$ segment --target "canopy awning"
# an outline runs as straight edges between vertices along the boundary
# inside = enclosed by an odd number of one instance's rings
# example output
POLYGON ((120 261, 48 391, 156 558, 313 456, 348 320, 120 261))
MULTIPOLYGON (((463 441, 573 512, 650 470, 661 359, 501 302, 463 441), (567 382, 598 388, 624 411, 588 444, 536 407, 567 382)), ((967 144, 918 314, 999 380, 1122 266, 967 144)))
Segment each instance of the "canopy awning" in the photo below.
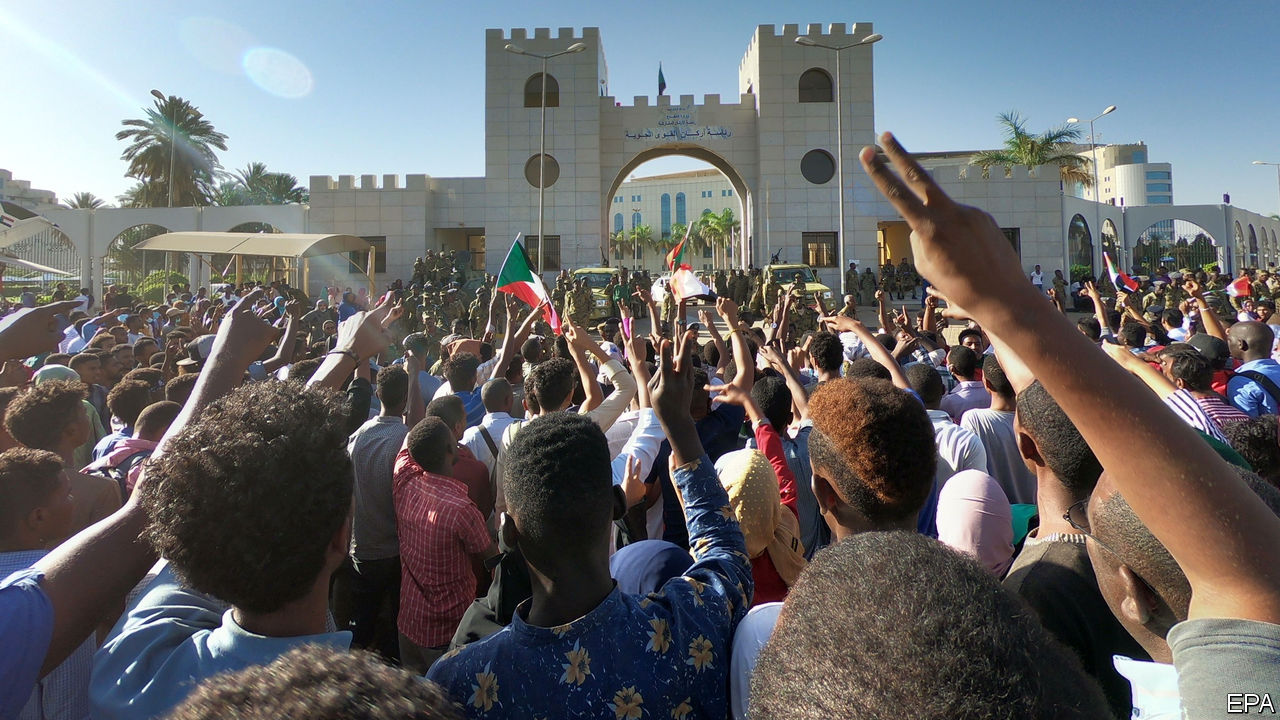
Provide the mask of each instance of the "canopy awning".
POLYGON ((20 258, 8 252, 0 251, 0 264, 19 267, 47 274, 55 274, 70 277, 71 273, 20 258))
POLYGON ((372 246, 364 239, 354 235, 338 234, 191 232, 166 233, 143 241, 133 246, 134 250, 305 258, 356 251, 367 253, 372 246))

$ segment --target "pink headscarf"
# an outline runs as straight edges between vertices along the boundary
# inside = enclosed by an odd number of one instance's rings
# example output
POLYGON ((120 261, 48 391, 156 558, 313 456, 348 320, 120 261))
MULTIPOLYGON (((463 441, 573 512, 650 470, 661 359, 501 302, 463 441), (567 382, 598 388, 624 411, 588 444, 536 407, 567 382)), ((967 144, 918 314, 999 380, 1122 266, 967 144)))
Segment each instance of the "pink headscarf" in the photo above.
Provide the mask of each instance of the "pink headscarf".
POLYGON ((1013 549, 1013 533, 1010 503, 1001 487, 991 476, 976 470, 966 470, 956 474, 947 481, 938 497, 937 524, 940 542, 974 557, 998 578, 1003 576, 1011 564, 1013 549))

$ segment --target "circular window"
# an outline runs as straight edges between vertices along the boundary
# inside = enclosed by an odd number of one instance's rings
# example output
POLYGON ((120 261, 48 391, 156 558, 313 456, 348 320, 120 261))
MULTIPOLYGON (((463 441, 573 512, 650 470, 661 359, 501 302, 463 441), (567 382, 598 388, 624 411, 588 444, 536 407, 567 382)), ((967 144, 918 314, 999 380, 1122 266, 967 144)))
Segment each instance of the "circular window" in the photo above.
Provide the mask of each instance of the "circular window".
POLYGON ((816 184, 823 184, 827 182, 835 175, 835 163, 832 155, 823 150, 816 149, 808 152, 802 158, 800 167, 803 177, 810 182, 816 184))
MULTIPOLYGON (((555 158, 549 155, 542 155, 545 159, 545 165, 542 172, 546 182, 541 187, 550 187, 556 183, 560 174, 560 168, 555 158)), ((525 176, 530 185, 540 187, 539 177, 539 154, 530 157, 525 166, 525 176)))

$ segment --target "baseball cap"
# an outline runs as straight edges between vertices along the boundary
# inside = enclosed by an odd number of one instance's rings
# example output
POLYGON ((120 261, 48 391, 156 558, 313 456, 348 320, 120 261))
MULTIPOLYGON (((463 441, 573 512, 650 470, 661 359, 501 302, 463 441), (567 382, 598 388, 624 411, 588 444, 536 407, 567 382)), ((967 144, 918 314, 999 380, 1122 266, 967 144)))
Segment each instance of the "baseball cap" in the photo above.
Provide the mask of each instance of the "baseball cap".
POLYGON ((185 347, 188 357, 178 361, 176 365, 185 366, 200 366, 207 361, 211 353, 214 342, 215 335, 207 334, 198 337, 187 344, 185 347))
POLYGON ((1225 361, 1229 356, 1229 349, 1226 343, 1219 338, 1203 333, 1198 333, 1189 337, 1186 342, 1215 364, 1225 361))

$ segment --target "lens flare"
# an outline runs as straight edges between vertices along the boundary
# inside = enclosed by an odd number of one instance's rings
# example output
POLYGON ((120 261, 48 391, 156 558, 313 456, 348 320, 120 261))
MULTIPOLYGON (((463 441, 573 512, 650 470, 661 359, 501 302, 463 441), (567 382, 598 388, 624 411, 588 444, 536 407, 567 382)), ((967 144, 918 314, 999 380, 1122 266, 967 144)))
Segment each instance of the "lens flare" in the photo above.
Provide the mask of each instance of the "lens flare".
POLYGON ((181 21, 179 28, 179 36, 184 46, 191 56, 203 66, 228 75, 238 75, 242 73, 241 58, 246 49, 258 44, 253 35, 243 28, 227 21, 211 17, 190 17, 181 21))
POLYGON ((242 59, 242 66, 249 79, 262 90, 279 97, 290 99, 298 99, 310 94, 314 84, 312 74, 303 62, 291 54, 277 48, 267 47, 254 47, 245 52, 242 59))

